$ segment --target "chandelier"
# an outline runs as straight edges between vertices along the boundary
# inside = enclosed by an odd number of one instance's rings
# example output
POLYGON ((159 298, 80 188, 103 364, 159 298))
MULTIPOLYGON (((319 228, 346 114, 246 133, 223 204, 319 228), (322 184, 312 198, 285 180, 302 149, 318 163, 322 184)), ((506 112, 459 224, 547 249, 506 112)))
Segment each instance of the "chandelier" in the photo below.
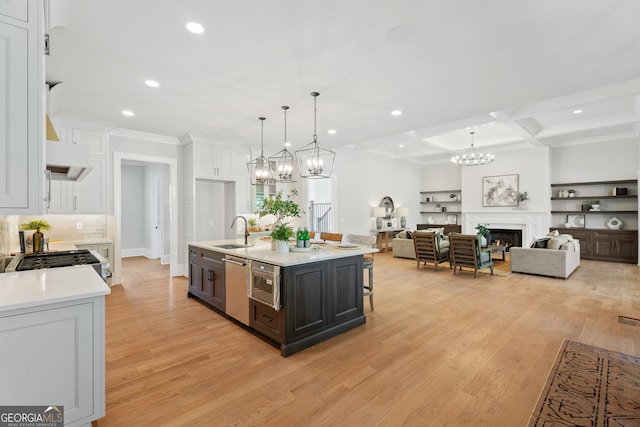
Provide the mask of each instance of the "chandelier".
POLYGON ((451 158, 451 162, 459 166, 472 166, 488 164, 495 160, 495 155, 487 153, 483 153, 475 149, 473 141, 473 136, 476 132, 470 132, 471 138, 471 148, 468 150, 451 158))
POLYGON ((316 100, 320 93, 316 92, 310 93, 314 98, 314 128, 313 141, 306 145, 300 149, 295 151, 295 155, 298 165, 299 173, 302 178, 313 179, 330 178, 336 153, 321 145, 317 140, 316 107, 316 100))
POLYGON ((269 179, 271 175, 271 165, 268 159, 264 157, 263 146, 263 137, 264 123, 265 117, 258 117, 261 122, 261 152, 260 156, 251 161, 247 163, 247 166, 252 185, 258 185, 266 183, 269 179))
POLYGON ((290 145, 287 141, 286 126, 286 114, 289 107, 287 106, 280 107, 284 110, 284 149, 269 157, 269 161, 275 166, 272 170, 274 179, 277 182, 296 182, 294 171, 294 157, 286 147, 290 145))

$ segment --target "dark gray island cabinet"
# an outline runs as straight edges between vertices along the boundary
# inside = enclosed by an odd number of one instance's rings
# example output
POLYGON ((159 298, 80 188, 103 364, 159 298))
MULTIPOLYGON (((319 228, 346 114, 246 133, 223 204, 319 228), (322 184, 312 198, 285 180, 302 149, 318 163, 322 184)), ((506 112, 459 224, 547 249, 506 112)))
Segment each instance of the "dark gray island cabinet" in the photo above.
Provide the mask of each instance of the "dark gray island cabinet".
MULTIPOLYGON (((260 301, 248 299, 249 308, 249 326, 257 333, 280 346, 281 355, 285 357, 326 340, 365 323, 363 296, 363 253, 372 252, 366 248, 354 253, 335 252, 336 257, 331 257, 329 252, 319 259, 302 260, 284 255, 279 255, 285 259, 280 260, 281 272, 280 276, 281 306, 279 310, 260 301)), ((203 249, 190 246, 190 256, 195 257, 196 263, 190 267, 189 283, 190 295, 206 303, 210 307, 219 308, 219 304, 212 304, 210 295, 215 287, 216 272, 209 276, 208 267, 202 267, 197 260, 223 255, 218 253, 199 255, 203 249), (211 284, 203 285, 208 277, 212 277, 211 284)), ((251 251, 237 255, 251 259, 251 251)), ((257 258, 261 262, 265 262, 265 258, 257 258)))

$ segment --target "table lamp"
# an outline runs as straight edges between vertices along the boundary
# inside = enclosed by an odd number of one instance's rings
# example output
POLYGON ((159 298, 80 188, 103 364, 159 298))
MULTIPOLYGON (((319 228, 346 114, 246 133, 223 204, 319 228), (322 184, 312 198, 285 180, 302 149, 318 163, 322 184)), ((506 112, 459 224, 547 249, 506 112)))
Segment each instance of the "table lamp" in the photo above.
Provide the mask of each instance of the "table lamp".
POLYGON ((406 226, 406 215, 407 217, 409 211, 408 208, 406 208, 400 207, 402 208, 398 208, 397 213, 398 211, 398 216, 400 216, 400 224, 401 228, 405 228, 406 226))
POLYGON ((382 217, 386 216, 386 211, 384 207, 373 207, 373 215, 376 219, 376 227, 378 230, 382 228, 382 217))

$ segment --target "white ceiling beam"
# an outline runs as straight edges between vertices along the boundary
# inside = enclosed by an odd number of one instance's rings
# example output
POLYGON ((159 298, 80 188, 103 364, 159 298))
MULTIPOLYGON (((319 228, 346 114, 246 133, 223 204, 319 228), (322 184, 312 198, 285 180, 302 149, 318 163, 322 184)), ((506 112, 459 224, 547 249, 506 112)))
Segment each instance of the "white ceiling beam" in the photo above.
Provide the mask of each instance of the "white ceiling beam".
POLYGON ((541 147, 543 144, 535 138, 531 132, 527 129, 523 127, 520 123, 513 119, 510 115, 503 111, 496 111, 489 114, 493 117, 498 121, 502 123, 528 143, 535 147, 541 147))
POLYGON ((516 120, 532 116, 570 108, 604 100, 636 94, 640 94, 640 79, 636 79, 610 85, 573 94, 549 99, 529 104, 516 109, 510 116, 516 120))
POLYGON ((538 139, 548 138, 556 135, 560 135, 575 132, 580 132, 589 130, 609 127, 635 123, 640 122, 640 115, 635 113, 630 113, 583 121, 568 123, 548 127, 542 130, 537 136, 538 139))
POLYGON ((467 128, 495 121, 494 120, 489 113, 444 123, 419 129, 412 131, 418 139, 427 138, 440 135, 467 128))
POLYGON ((638 137, 638 131, 640 127, 636 128, 635 126, 630 132, 624 132, 620 133, 603 135, 592 137, 579 139, 575 139, 570 141, 555 141, 551 140, 549 144, 552 148, 571 146, 588 144, 601 143, 608 143, 613 141, 622 140, 632 139, 638 137))

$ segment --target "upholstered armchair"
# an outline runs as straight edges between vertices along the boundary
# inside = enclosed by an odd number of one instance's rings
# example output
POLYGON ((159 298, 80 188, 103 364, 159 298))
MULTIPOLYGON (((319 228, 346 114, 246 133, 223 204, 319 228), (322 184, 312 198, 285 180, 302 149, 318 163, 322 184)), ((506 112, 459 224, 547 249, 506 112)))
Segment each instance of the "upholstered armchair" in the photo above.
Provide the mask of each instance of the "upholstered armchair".
POLYGON ((479 240, 477 235, 468 235, 451 233, 449 236, 451 262, 453 266, 455 275, 459 267, 460 271, 464 267, 473 268, 475 277, 477 278, 477 271, 481 269, 489 267, 492 275, 494 275, 491 249, 481 249, 479 240))
POLYGON ((441 245, 441 237, 439 232, 425 232, 417 231, 413 233, 413 240, 418 270, 422 261, 426 266, 427 262, 434 264, 435 269, 437 269, 439 263, 449 261, 450 267, 451 269, 451 264, 448 245, 441 245))

